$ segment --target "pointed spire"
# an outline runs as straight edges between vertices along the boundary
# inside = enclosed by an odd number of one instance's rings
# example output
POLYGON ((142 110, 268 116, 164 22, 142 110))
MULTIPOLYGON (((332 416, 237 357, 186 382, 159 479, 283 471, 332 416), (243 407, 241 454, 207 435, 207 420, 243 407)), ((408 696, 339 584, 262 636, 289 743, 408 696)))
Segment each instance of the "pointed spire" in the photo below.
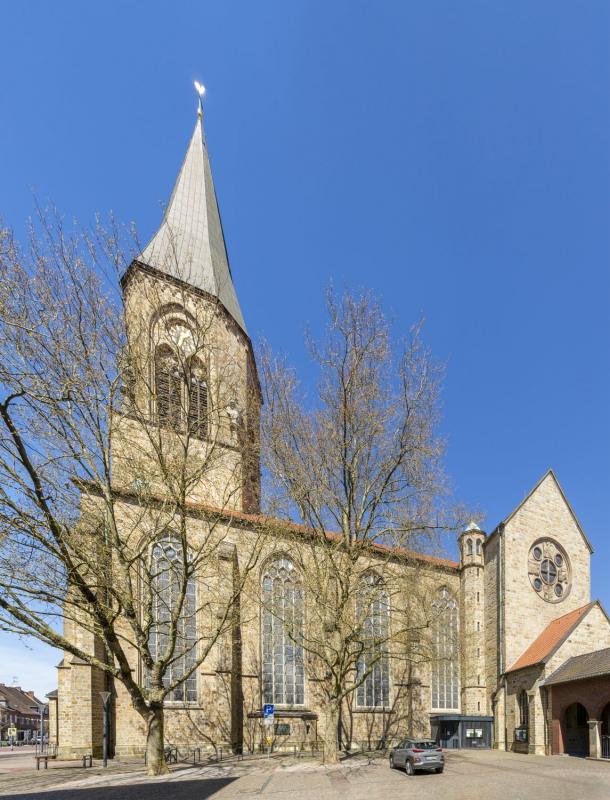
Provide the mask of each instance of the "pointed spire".
POLYGON ((179 279, 218 298, 228 312, 245 333, 246 328, 234 288, 214 186, 203 128, 203 114, 201 100, 204 88, 198 83, 199 100, 196 124, 188 148, 161 225, 138 259, 142 262, 160 271, 179 279))

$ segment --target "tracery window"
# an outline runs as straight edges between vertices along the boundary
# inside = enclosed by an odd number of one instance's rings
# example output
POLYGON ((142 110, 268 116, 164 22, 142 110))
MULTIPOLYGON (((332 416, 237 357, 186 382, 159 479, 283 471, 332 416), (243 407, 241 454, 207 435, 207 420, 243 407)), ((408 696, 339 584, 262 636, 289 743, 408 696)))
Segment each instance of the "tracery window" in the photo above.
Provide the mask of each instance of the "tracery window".
POLYGON ((188 355, 188 350, 182 340, 183 351, 180 358, 177 352, 165 343, 157 347, 155 357, 155 389, 157 418, 160 425, 178 431, 183 431, 186 425, 189 435, 202 439, 208 435, 208 385, 205 367, 197 357, 188 355))
POLYGON ((389 600, 386 588, 382 580, 376 574, 369 574, 365 577, 359 599, 361 612, 364 617, 362 632, 365 649, 357 664, 357 682, 366 674, 356 691, 356 706, 361 707, 389 707, 389 668, 388 647, 389 625, 389 600))
POLYGON ((206 438, 208 430, 208 387, 204 367, 198 359, 193 358, 189 361, 188 378, 188 391, 187 418, 189 434, 197 438, 206 438))
MULTIPOLYGON (((182 546, 179 540, 170 536, 156 543, 153 548, 151 563, 151 577, 153 624, 151 628, 149 642, 153 659, 163 658, 167 646, 171 630, 171 620, 178 612, 181 590, 184 583, 185 567, 182 546)), ((196 664, 196 591, 195 578, 191 575, 187 579, 185 596, 178 616, 175 645, 172 660, 167 669, 164 679, 164 686, 168 687, 188 672, 196 664)), ((196 674, 194 672, 166 696, 166 700, 194 702, 197 698, 196 674)))
POLYGON ((157 416, 159 424, 175 430, 180 428, 182 409, 182 382, 180 368, 176 355, 169 346, 162 345, 157 348, 155 359, 155 389, 157 416))
POLYGON ((294 564, 287 558, 283 557, 271 561, 265 569, 262 580, 263 596, 262 627, 262 659, 263 675, 262 686, 263 702, 281 705, 302 705, 304 701, 304 666, 302 640, 303 636, 303 588, 294 564))
POLYGON ((458 624, 458 603, 446 587, 442 587, 437 596, 432 603, 433 614, 432 625, 432 650, 431 679, 432 707, 436 709, 457 709, 459 705, 458 624))

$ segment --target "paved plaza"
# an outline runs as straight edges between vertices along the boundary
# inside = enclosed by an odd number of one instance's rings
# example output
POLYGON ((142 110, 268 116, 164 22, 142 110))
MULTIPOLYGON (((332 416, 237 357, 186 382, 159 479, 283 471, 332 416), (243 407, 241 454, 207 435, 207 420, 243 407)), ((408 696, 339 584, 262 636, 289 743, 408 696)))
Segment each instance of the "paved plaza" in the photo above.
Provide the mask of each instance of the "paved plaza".
POLYGON ((204 767, 178 767, 168 776, 152 779, 145 776, 142 765, 113 764, 106 772, 98 765, 86 771, 74 766, 55 766, 47 771, 36 772, 30 769, 31 754, 0 755, 0 796, 36 798, 43 800, 202 800, 234 800, 238 798, 269 798, 275 800, 331 800, 348 797, 352 800, 392 800, 397 799, 430 800, 445 796, 450 800, 528 800, 547 797, 557 800, 607 800, 610 796, 610 763, 564 757, 535 757, 489 751, 479 752, 456 751, 448 753, 445 772, 441 775, 423 773, 408 778, 403 772, 390 770, 385 759, 355 758, 337 767, 325 767, 312 762, 297 762, 290 760, 242 762, 204 767))

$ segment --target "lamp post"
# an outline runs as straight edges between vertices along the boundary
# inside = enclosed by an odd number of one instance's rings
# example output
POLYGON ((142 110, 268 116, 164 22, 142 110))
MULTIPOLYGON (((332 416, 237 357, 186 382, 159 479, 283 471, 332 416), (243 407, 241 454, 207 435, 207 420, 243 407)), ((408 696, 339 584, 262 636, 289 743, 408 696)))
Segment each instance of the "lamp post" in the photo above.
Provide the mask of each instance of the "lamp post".
POLYGON ((103 765, 105 769, 107 767, 108 755, 109 722, 109 710, 111 693, 107 691, 102 691, 100 694, 102 700, 104 713, 103 720, 103 765))

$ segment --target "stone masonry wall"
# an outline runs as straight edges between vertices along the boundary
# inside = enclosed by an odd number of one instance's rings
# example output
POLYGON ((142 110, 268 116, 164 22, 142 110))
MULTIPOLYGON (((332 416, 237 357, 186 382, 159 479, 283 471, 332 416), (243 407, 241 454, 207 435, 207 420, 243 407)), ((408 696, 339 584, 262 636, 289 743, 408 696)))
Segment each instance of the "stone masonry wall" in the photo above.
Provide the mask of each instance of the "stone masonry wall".
POLYGON ((552 474, 550 472, 505 526, 504 604, 506 669, 510 668, 527 648, 552 620, 588 603, 590 598, 590 552, 552 474), (550 603, 541 598, 531 586, 528 571, 528 555, 531 547, 538 538, 549 538, 558 542, 565 550, 570 561, 572 580, 571 591, 561 602, 550 603))

